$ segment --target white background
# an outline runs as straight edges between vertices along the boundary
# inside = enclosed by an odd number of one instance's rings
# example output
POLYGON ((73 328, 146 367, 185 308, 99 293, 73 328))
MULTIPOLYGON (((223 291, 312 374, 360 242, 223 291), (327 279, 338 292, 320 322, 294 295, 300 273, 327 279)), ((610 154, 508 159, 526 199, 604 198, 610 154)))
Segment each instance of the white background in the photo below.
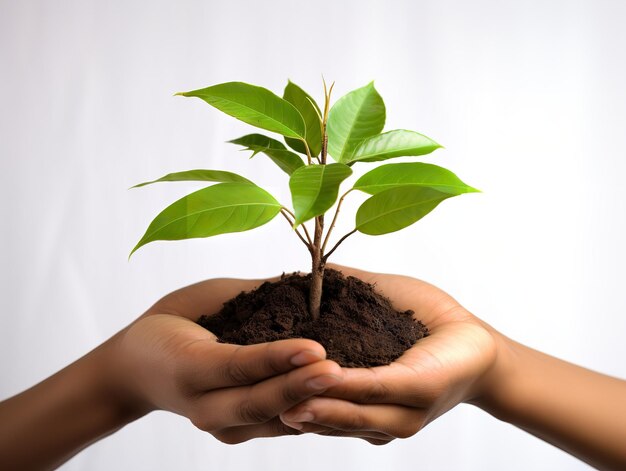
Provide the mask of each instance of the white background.
MULTIPOLYGON (((337 253, 334 261, 376 271, 402 273, 426 279, 447 290, 477 315, 519 341, 562 358, 614 375, 626 378, 625 209, 624 185, 626 137, 626 5, 619 1, 324 1, 309 2, 23 1, 0 1, 0 398, 15 394, 65 366, 122 328, 166 292, 201 279, 220 276, 263 277, 308 267, 307 254, 279 218, 254 232, 194 241, 149 244, 128 261, 126 257, 157 211, 199 185, 180 183, 127 191, 128 186, 171 172, 195 168, 218 168, 244 173, 288 203, 284 175, 260 156, 251 162, 225 141, 253 130, 196 99, 172 97, 173 93, 233 80, 252 82, 280 93, 289 77, 321 101, 321 74, 336 82, 336 97, 374 80, 388 107, 387 129, 406 128, 423 132, 446 146, 424 160, 446 166, 484 193, 450 199, 417 225, 386 237, 356 236, 337 253)), ((292 437, 226 446, 172 414, 154 413, 86 450, 63 467, 68 470, 281 469, 571 470, 588 468, 564 453, 470 406, 460 406, 412 438, 379 448, 351 439, 292 437)), ((340 228, 351 229, 349 215, 340 228)))

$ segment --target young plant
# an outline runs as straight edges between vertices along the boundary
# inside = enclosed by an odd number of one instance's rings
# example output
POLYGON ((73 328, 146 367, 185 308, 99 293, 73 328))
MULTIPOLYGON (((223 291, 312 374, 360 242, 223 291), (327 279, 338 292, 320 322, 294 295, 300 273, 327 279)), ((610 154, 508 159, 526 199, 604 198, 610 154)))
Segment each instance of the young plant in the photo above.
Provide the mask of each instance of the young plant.
POLYGON ((332 85, 328 89, 324 81, 324 105, 322 111, 312 97, 290 80, 281 98, 267 89, 240 82, 230 82, 176 95, 199 98, 221 111, 251 125, 283 136, 287 147, 276 139, 260 134, 251 134, 229 141, 257 154, 264 154, 289 176, 289 186, 292 197, 293 210, 280 203, 266 191, 240 175, 220 170, 191 170, 169 174, 156 180, 140 184, 135 187, 166 181, 205 181, 217 183, 183 197, 158 214, 130 254, 149 242, 207 237, 225 233, 245 231, 264 225, 280 213, 288 222, 311 255, 312 265, 309 301, 309 311, 314 320, 319 316, 325 265, 340 244, 357 231, 369 235, 381 235, 402 229, 421 219, 445 199, 465 193, 479 191, 462 182, 455 174, 439 166, 417 162, 384 164, 362 175, 340 198, 330 224, 325 228, 325 213, 336 204, 342 182, 352 174, 353 165, 384 161, 397 157, 426 155, 442 146, 420 133, 402 129, 383 132, 386 114, 384 102, 374 87, 373 82, 342 97, 330 108, 332 85), (331 247, 329 244, 342 204, 347 195, 356 190, 372 195, 357 209, 354 229, 341 237, 331 247), (312 230, 305 224, 313 220, 312 230), (328 164, 329 155, 336 162, 328 164))

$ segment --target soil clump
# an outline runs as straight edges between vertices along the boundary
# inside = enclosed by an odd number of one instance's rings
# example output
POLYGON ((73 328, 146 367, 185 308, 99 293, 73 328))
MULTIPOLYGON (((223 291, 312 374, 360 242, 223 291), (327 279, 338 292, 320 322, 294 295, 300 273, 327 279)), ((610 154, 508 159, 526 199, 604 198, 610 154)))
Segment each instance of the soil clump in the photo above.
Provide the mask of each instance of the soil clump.
POLYGON ((336 270, 325 269, 320 318, 313 322, 308 311, 308 296, 310 275, 292 274, 284 275, 277 282, 266 282, 253 291, 243 292, 225 303, 222 309, 215 315, 203 315, 197 323, 214 333, 220 342, 247 345, 292 338, 308 338, 321 343, 327 351, 327 358, 333 360, 346 367, 369 367, 389 364, 399 357, 418 340, 428 335, 428 329, 420 321, 413 318, 413 311, 398 311, 393 308, 389 299, 376 292, 374 286, 351 276, 346 277, 336 270))

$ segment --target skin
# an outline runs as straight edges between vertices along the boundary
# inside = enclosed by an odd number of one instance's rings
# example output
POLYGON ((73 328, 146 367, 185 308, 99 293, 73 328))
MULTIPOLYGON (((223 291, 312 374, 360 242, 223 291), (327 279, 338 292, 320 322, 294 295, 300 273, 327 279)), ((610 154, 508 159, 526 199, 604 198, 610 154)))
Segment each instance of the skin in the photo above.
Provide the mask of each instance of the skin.
POLYGON ((0 403, 0 457, 9 469, 49 469, 57 466, 83 448, 155 409, 168 410, 188 417, 192 423, 226 443, 239 443, 253 438, 305 433, 357 437, 374 444, 385 444, 394 439, 410 437, 460 402, 470 403, 553 444, 602 470, 626 469, 626 382, 572 365, 514 342, 471 314, 446 293, 427 283, 399 275, 380 275, 336 266, 332 267, 372 283, 401 310, 412 309, 432 332, 388 367, 343 369, 325 358, 324 348, 311 340, 297 339, 245 347, 216 343, 214 335, 191 322, 204 313, 218 311, 224 301, 242 291, 257 287, 263 280, 210 280, 176 291, 159 301, 134 323, 73 364, 29 390, 0 403), (31 444, 38 443, 38 453, 33 454, 31 444))
POLYGON ((599 469, 626 470, 626 381, 600 374, 557 359, 524 346, 506 337, 470 313, 451 297, 439 289, 425 282, 404 276, 376 274, 337 266, 338 270, 373 284, 401 310, 411 309, 429 327, 431 335, 419 342, 391 365, 372 368, 344 369, 343 381, 319 397, 314 397, 280 415, 283 422, 303 432, 359 437, 375 444, 385 444, 396 438, 406 438, 412 436, 432 421, 461 402, 474 404, 501 420, 511 423, 581 459, 599 469))
POLYGON ((207 312, 216 312, 223 302, 244 290, 252 289, 259 282, 236 280, 209 280, 172 293, 159 301, 132 324, 82 358, 34 387, 0 403, 0 459, 2 469, 37 470, 55 468, 87 446, 154 410, 166 410, 188 417, 194 425, 226 443, 237 443, 253 438, 297 433, 279 420, 279 414, 315 394, 320 394, 342 380, 343 372, 336 363, 326 360, 324 348, 309 339, 295 339, 251 346, 239 346, 217 343, 215 336, 192 321, 207 312), (33 454, 33 443, 37 444, 37 452, 33 454))

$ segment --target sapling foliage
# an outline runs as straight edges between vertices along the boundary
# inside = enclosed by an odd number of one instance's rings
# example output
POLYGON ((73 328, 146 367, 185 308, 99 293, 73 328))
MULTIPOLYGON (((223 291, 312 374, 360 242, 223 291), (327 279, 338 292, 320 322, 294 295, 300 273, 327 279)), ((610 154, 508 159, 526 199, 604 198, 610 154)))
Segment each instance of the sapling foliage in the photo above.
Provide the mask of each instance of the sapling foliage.
POLYGON ((216 183, 179 199, 156 216, 131 253, 147 243, 159 240, 181 240, 249 230, 265 224, 281 213, 312 256, 312 271, 309 298, 310 315, 315 319, 319 316, 324 270, 329 257, 343 241, 356 232, 371 235, 380 235, 400 230, 414 223, 426 215, 445 199, 465 193, 479 191, 462 182, 454 173, 436 165, 420 162, 384 163, 363 175, 339 197, 341 184, 351 176, 355 165, 383 161, 394 158, 427 155, 442 146, 420 133, 402 129, 383 132, 386 115, 384 102, 372 83, 346 94, 330 107, 332 88, 325 85, 323 109, 301 88, 289 80, 282 98, 267 89, 241 82, 230 82, 179 94, 186 97, 197 97, 221 111, 253 126, 283 136, 284 143, 270 136, 254 133, 229 141, 257 154, 263 154, 288 176, 292 203, 292 210, 247 178, 228 171, 199 169, 168 174, 156 180, 139 184, 138 187, 158 182, 199 181, 216 183), (355 190, 371 195, 357 210, 354 228, 331 244, 331 237, 344 199, 355 190), (330 224, 326 225, 325 213, 337 204, 330 224))

